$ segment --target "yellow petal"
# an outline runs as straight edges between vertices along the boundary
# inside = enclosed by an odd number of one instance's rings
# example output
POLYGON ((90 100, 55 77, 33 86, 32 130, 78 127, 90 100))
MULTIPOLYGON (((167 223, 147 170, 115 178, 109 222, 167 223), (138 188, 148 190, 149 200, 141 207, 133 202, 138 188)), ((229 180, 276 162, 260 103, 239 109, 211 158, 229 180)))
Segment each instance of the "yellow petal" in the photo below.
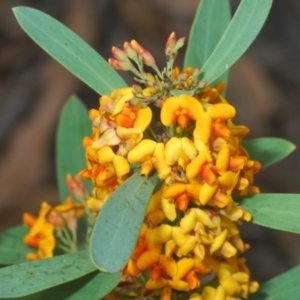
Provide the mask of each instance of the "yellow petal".
MULTIPOLYGON (((204 300, 213 300, 217 299, 215 297, 217 292, 215 288, 209 286, 205 286, 202 293, 203 299, 204 300)), ((223 299, 225 300, 225 298, 223 299)))
POLYGON ((175 183, 168 187, 163 193, 163 197, 166 198, 175 198, 182 193, 186 191, 186 184, 179 183, 175 183))
POLYGON ((153 250, 149 250, 147 251, 146 251, 138 258, 137 263, 137 267, 141 270, 145 270, 151 268, 154 264, 158 262, 160 254, 160 253, 153 250))
POLYGON ((223 286, 221 285, 219 286, 218 286, 215 298, 213 299, 216 300, 226 300, 227 297, 226 292, 223 286))
POLYGON ((193 134, 194 136, 194 142, 196 147, 199 152, 203 150, 203 144, 207 144, 208 143, 211 136, 212 130, 212 119, 207 112, 203 112, 196 121, 196 126, 193 134))
POLYGON ((224 229, 214 240, 214 241, 210 248, 210 252, 211 254, 215 252, 222 247, 227 237, 227 229, 224 229))
POLYGON ((216 166, 218 170, 219 173, 223 173, 223 172, 227 171, 228 166, 230 158, 230 147, 227 143, 227 145, 223 146, 219 153, 218 154, 216 161, 216 166))
POLYGON ((120 126, 118 126, 116 131, 118 136, 122 139, 126 140, 128 139, 141 140, 142 136, 143 136, 142 131, 141 129, 137 128, 127 128, 120 126))
POLYGON ((203 107, 201 103, 195 98, 189 95, 183 94, 179 96, 179 104, 180 108, 185 109, 190 120, 191 119, 196 120, 203 111, 203 107))
POLYGON ((153 154, 153 162, 154 166, 158 173, 158 177, 162 180, 167 178, 170 174, 171 170, 170 166, 166 163, 165 158, 165 147, 163 143, 157 143, 153 154))
POLYGON ((106 146, 104 147, 98 151, 98 159, 100 164, 105 164, 112 163, 115 156, 116 155, 110 147, 106 146))
POLYGON ((184 245, 179 248, 179 252, 184 256, 193 251, 197 243, 197 237, 193 236, 188 236, 188 237, 184 245))
POLYGON ((168 257, 165 255, 160 255, 159 260, 159 265, 161 268, 168 276, 173 277, 177 274, 177 265, 175 261, 172 257, 168 257))
POLYGON ((181 229, 182 228, 175 226, 177 227, 173 227, 172 234, 173 241, 174 241, 176 245, 180 247, 184 245, 186 242, 189 236, 188 234, 184 234, 181 229))
POLYGON ((219 104, 210 105, 207 110, 207 112, 210 116, 211 118, 215 120, 217 119, 221 121, 224 121, 228 119, 232 119, 235 115, 236 112, 234 107, 228 104, 223 103, 219 103, 219 104))
POLYGON ((170 221, 174 221, 176 219, 177 213, 176 215, 176 210, 175 206, 174 199, 162 198, 161 200, 161 204, 162 210, 165 215, 170 221))
POLYGON ((148 127, 152 119, 152 112, 150 108, 149 107, 145 107, 138 110, 136 119, 134 123, 134 128, 139 129, 143 131, 148 127))
POLYGON ((155 227, 152 232, 150 239, 150 242, 156 244, 164 243, 171 239, 172 233, 172 226, 166 224, 162 224, 162 225, 155 227))
POLYGON ((148 214, 147 213, 146 220, 147 222, 152 224, 155 225, 162 223, 166 218, 166 217, 162 211, 160 210, 156 211, 154 211, 148 214))
POLYGON ((186 174, 188 178, 190 180, 196 177, 201 173, 203 166, 211 161, 211 159, 210 155, 206 151, 202 151, 197 157, 192 160, 190 164, 189 163, 186 169, 186 174))
POLYGON ((160 113, 161 122, 164 124, 162 125, 168 126, 172 125, 177 119, 176 111, 180 108, 179 103, 179 98, 177 97, 170 97, 166 99, 161 109, 161 115, 160 113))
POLYGON ((174 241, 172 240, 170 240, 166 242, 165 247, 165 253, 167 257, 169 257, 173 254, 174 250, 176 247, 176 245, 174 241))
POLYGON ((186 191, 187 193, 192 199, 197 200, 199 199, 199 196, 201 188, 202 187, 201 184, 197 183, 190 183, 192 184, 187 184, 186 187, 186 191))
POLYGON ((152 140, 146 139, 144 140, 143 140, 138 144, 131 150, 129 152, 127 158, 130 163, 134 163, 143 162, 150 159, 152 156, 156 147, 156 142, 152 140))
POLYGON ((185 257, 186 258, 181 258, 177 263, 177 268, 178 268, 176 276, 175 275, 174 279, 181 279, 189 272, 194 268, 195 263, 194 259, 185 257))
POLYGON ((230 295, 230 296, 235 294, 239 294, 241 290, 240 286, 236 280, 232 277, 227 277, 226 279, 221 282, 222 286, 228 295, 230 295))
POLYGON ((130 172, 130 167, 128 162, 124 157, 117 155, 116 154, 113 160, 113 164, 117 177, 122 178, 122 177, 130 172))
POLYGON ((207 227, 210 228, 214 228, 216 227, 215 223, 214 223, 206 212, 199 208, 200 209, 196 209, 196 211, 197 221, 201 223, 207 227))
POLYGON ((218 181, 221 186, 226 188, 230 188, 235 186, 238 179, 239 173, 234 172, 230 171, 227 171, 222 174, 222 175, 218 177, 218 181))
POLYGON ((175 280, 169 280, 168 282, 171 287, 175 290, 182 291, 189 291, 190 289, 190 288, 187 282, 182 280, 176 279, 177 280, 173 279, 175 280))
POLYGON ((103 206, 104 205, 104 201, 99 200, 94 198, 88 198, 87 201, 87 205, 89 209, 96 212, 100 211, 100 210, 103 206))
POLYGON ((161 277, 161 278, 157 279, 159 280, 154 280, 150 278, 146 283, 145 287, 147 288, 145 289, 152 290, 156 290, 161 289, 168 285, 168 280, 161 277))
POLYGON ((227 241, 225 241, 222 247, 220 253, 221 251, 221 253, 224 257, 228 258, 232 257, 237 254, 237 250, 232 244, 227 241))
POLYGON ((150 214, 149 213, 160 209, 161 207, 161 203, 162 191, 160 190, 156 192, 151 196, 147 209, 146 214, 150 214))
POLYGON ((112 113, 112 116, 114 116, 122 111, 124 107, 125 106, 127 101, 133 98, 133 95, 131 87, 130 90, 124 90, 124 92, 122 96, 116 101, 115 106, 112 113))
POLYGON ((189 160, 191 160, 195 158, 197 154, 197 150, 195 144, 189 139, 185 137, 181 138, 181 140, 182 150, 184 154, 185 155, 186 155, 189 160))
POLYGON ((194 229, 195 225, 196 225, 197 219, 196 208, 192 208, 187 211, 186 212, 184 216, 180 221, 180 227, 183 233, 187 233, 194 229))
POLYGON ((194 293, 190 295, 189 300, 203 300, 202 296, 201 295, 197 293, 194 293))
POLYGON ((181 156, 182 156, 182 147, 180 138, 172 137, 167 143, 165 147, 165 152, 166 160, 167 164, 172 165, 176 164, 181 156))
POLYGON ((216 192, 217 192, 218 187, 217 183, 216 185, 210 185, 206 183, 205 182, 200 191, 199 197, 199 200, 202 205, 205 205, 208 201, 212 199, 216 192))

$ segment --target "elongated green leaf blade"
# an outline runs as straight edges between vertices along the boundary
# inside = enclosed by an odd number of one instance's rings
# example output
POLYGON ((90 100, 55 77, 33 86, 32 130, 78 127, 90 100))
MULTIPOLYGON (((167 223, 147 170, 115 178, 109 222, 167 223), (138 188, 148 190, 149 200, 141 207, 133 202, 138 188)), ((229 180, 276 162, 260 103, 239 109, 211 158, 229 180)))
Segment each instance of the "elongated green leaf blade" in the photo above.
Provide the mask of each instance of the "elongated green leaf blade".
MULTIPOLYGON (((21 300, 51 300, 55 299, 64 300, 80 300, 84 299, 95 300, 101 299, 113 289, 120 281, 121 277, 121 273, 109 274, 105 274, 97 271, 72 281, 37 293, 22 297, 16 299, 21 300)), ((8 298, 0 298, 1 299, 10 299, 8 298)))
POLYGON ((296 233, 300 233, 300 194, 256 194, 258 195, 247 196, 243 196, 235 197, 235 200, 239 202, 241 206, 249 212, 253 217, 253 222, 260 225, 272 228, 296 233))
POLYGON ((90 251, 92 259, 97 267, 104 272, 115 273, 121 270, 127 262, 131 255, 134 249, 141 226, 144 219, 148 202, 157 182, 156 174, 148 178, 135 173, 118 188, 112 195, 102 209, 99 214, 96 221, 91 238, 90 251))
MULTIPOLYGON (((66 175, 69 173, 73 175, 77 174, 78 172, 86 167, 85 155, 85 151, 82 145, 83 136, 91 136, 91 122, 89 119, 87 109, 77 96, 73 96, 68 99, 61 113, 56 138, 56 165, 58 183, 61 199, 62 202, 71 194, 66 183, 66 175)), ((91 191, 92 188, 91 183, 87 181, 86 184, 91 191)))
POLYGON ((89 256, 88 250, 76 252, 73 253, 62 255, 51 258, 14 265, 0 269, 0 298, 11 298, 24 296, 32 294, 48 288, 68 282, 81 277, 92 272, 96 269, 89 256))
POLYGON ((266 167, 271 165, 281 160, 287 156, 296 149, 296 146, 292 143, 284 139, 280 138, 256 138, 258 139, 247 140, 242 142, 242 145, 246 148, 252 160, 257 160, 261 163, 262 167, 266 167))
MULTIPOLYGON (((192 25, 189 37, 185 59, 184 63, 184 67, 190 66, 194 67, 198 66, 202 67, 212 53, 218 43, 219 42, 229 23, 231 18, 230 8, 230 4, 228 0, 218 1, 220 0, 202 0, 197 11, 192 25)), ((227 77, 228 70, 223 73, 222 80, 227 81, 227 77)), ((219 77, 215 80, 221 80, 219 77)))
POLYGON ((300 273, 300 266, 298 266, 272 279, 261 285, 259 291, 255 294, 249 296, 249 300, 273 300, 294 299, 298 299, 300 294, 300 287, 299 283, 300 273))
POLYGON ((72 31, 62 24, 48 15, 37 10, 27 7, 16 7, 13 10, 18 22, 26 33, 42 48, 55 59, 81 80, 101 95, 106 94, 110 94, 113 89, 119 88, 127 86, 126 84, 116 71, 112 69, 104 59, 84 41, 72 31))
POLYGON ((0 265, 7 265, 20 263, 26 261, 26 254, 33 252, 31 248, 26 246, 23 242, 24 236, 28 233, 29 229, 24 226, 19 226, 14 228, 13 228, 1 233, 0 236, 0 265))
POLYGON ((273 0, 243 0, 239 6, 234 16, 218 44, 213 52, 201 69, 200 78, 210 84, 231 67, 241 56, 247 49, 256 37, 264 23, 268 15, 273 0))

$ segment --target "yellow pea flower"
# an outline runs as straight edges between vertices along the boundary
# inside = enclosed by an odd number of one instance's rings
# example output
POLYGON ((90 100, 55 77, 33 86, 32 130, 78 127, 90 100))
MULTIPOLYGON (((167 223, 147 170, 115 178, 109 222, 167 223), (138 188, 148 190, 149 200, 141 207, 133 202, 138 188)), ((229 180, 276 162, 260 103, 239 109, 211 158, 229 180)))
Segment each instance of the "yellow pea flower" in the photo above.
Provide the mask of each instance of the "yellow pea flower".
POLYGON ((163 143, 157 143, 152 140, 144 139, 129 152, 127 158, 130 163, 135 163, 142 162, 141 170, 140 174, 143 175, 148 176, 154 168, 157 170, 159 179, 164 179, 168 177, 171 171, 170 166, 166 164, 164 150, 165 148, 163 143))
POLYGON ((185 170, 187 165, 191 160, 195 158, 197 154, 197 150, 193 142, 189 139, 185 137, 184 138, 180 138, 172 137, 166 144, 165 151, 166 161, 168 165, 172 166, 176 164, 182 169, 185 170))
POLYGON ((200 102, 195 98, 189 95, 184 94, 177 97, 170 97, 166 99, 162 107, 161 112, 161 120, 162 124, 166 126, 170 126, 176 122, 180 125, 181 128, 186 128, 189 120, 196 120, 201 113, 203 112, 203 108, 200 102))

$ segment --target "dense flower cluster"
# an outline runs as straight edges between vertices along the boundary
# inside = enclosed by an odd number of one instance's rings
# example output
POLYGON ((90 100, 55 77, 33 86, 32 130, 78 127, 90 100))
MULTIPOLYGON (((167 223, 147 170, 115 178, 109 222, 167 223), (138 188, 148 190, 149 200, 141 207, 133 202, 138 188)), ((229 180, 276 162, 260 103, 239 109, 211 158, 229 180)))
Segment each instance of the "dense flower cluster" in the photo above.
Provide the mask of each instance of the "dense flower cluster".
POLYGON ((88 207, 97 214, 112 193, 133 173, 133 169, 139 166, 141 175, 148 177, 156 171, 161 183, 160 188, 152 195, 134 252, 123 271, 124 281, 135 282, 135 278, 143 277, 146 281, 144 289, 137 296, 161 294, 161 299, 171 299, 173 292, 190 292, 190 299, 212 300, 217 299, 240 299, 257 290, 258 283, 250 280, 250 274, 244 259, 238 256, 250 247, 241 240, 237 225, 243 220, 250 221, 252 216, 233 201, 232 196, 259 193, 259 189, 253 185, 254 174, 260 170, 260 164, 250 159, 248 154, 241 144, 241 140, 249 133, 248 127, 235 125, 232 120, 237 112, 222 95, 225 85, 222 81, 215 86, 205 86, 204 82, 197 80, 198 68, 188 68, 182 72, 172 66, 178 50, 183 44, 183 39, 176 40, 173 33, 168 40, 166 48, 167 66, 162 72, 159 71, 151 54, 134 41, 124 43, 124 51, 113 46, 114 59, 109 61, 114 68, 133 72, 138 82, 145 84, 145 88, 136 85, 115 90, 109 95, 101 96, 99 109, 90 109, 90 116, 93 126, 93 136, 84 138, 83 144, 86 150, 87 168, 80 173, 84 178, 92 180, 94 185, 93 196, 87 200, 88 207), (143 64, 155 69, 156 76, 144 73, 143 64))
POLYGON ((28 213, 23 213, 23 224, 31 228, 29 232, 24 238, 25 245, 35 248, 37 248, 37 253, 31 253, 27 254, 27 260, 33 260, 52 257, 54 254, 54 249, 57 247, 67 253, 77 251, 77 227, 78 219, 85 213, 84 205, 76 203, 74 203, 72 198, 68 197, 64 203, 53 207, 44 201, 41 205, 41 208, 37 217, 34 216, 28 213))

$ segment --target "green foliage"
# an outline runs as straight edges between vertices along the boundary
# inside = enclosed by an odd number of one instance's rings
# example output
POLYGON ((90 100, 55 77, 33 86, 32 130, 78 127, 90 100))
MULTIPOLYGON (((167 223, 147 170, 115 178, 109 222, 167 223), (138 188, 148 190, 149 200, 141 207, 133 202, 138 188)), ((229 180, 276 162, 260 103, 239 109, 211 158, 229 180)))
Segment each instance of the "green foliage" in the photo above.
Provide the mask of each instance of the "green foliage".
POLYGON ((52 258, 17 264, 0 269, 0 298, 11 298, 24 296, 32 294, 48 288, 52 287, 74 280, 92 272, 96 269, 92 263, 89 256, 88 250, 84 250, 68 254, 56 256, 52 258))
MULTIPOLYGON (((67 101, 61 113, 56 138, 56 164, 58 184, 62 203, 71 194, 66 183, 66 175, 69 173, 74 175, 86 167, 85 150, 82 145, 83 136, 92 136, 91 127, 91 122, 89 119, 87 110, 84 104, 75 96, 71 96, 67 101)), ((93 189, 90 181, 85 182, 89 186, 89 190, 93 189)))
MULTIPOLYGON (((55 299, 64 300, 81 300, 83 299, 96 300, 100 299, 111 291, 119 282, 121 278, 121 273, 110 274, 106 274, 96 271, 94 272, 72 281, 37 293, 22 297, 15 298, 12 299, 24 300, 51 300, 55 299)), ((0 298, 1 299, 11 299, 13 298, 0 298)))
POLYGON ((259 291, 255 294, 249 296, 249 300, 273 300, 294 299, 299 299, 300 291, 299 279, 300 277, 300 265, 272 279, 261 285, 259 291))
POLYGON ((292 143, 288 141, 281 138, 256 138, 258 139, 247 140, 242 142, 242 145, 246 148, 252 160, 257 160, 261 163, 262 167, 266 167, 271 165, 281 160, 287 156, 296 149, 296 146, 292 143))
POLYGON ((20 263, 26 261, 26 254, 32 252, 32 248, 26 246, 23 242, 24 235, 28 233, 29 229, 24 226, 19 226, 8 230, 0 234, 0 265, 7 265, 20 263))
POLYGON ((129 259, 136 244, 137 239, 145 214, 149 199, 157 183, 157 176, 155 175, 148 178, 141 176, 136 172, 119 187, 109 198, 101 210, 95 224, 91 239, 90 247, 90 251, 92 259, 98 268, 102 271, 110 273, 115 273, 121 270, 125 265, 129 259))
MULTIPOLYGON (((184 67, 192 66, 195 67, 197 66, 202 67, 212 53, 222 36, 229 23, 231 18, 229 1, 225 0, 221 1, 217 0, 202 0, 199 6, 194 19, 191 29, 188 41, 184 64, 184 67)), ((221 78, 217 78, 216 81, 221 80, 227 82, 228 70, 225 70, 221 78)))
POLYGON ((200 79, 205 81, 209 84, 213 82, 236 62, 247 49, 253 41, 259 32, 265 21, 269 12, 273 0, 243 0, 239 6, 235 14, 226 30, 215 49, 202 67, 200 75, 200 79))
POLYGON ((296 233, 300 233, 300 194, 256 194, 258 195, 240 196, 234 199, 239 202, 241 206, 249 212, 253 217, 253 223, 272 228, 296 233))
POLYGON ((81 80, 94 90, 100 94, 110 94, 111 90, 127 86, 127 85, 114 69, 113 70, 103 58, 83 40, 73 32, 65 26, 45 13, 39 11, 28 7, 16 7, 13 10, 18 22, 25 32, 42 48, 55 59, 81 80))

